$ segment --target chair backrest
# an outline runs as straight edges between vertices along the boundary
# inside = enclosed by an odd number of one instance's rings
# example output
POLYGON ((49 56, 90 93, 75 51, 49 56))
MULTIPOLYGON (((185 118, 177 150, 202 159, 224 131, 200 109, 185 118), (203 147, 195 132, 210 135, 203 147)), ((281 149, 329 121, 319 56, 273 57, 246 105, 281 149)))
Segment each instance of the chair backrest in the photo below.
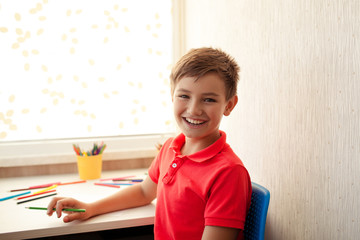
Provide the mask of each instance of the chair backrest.
POLYGON ((256 183, 252 182, 252 190, 251 203, 249 211, 247 215, 244 230, 244 235, 246 240, 263 240, 264 238, 265 226, 268 208, 269 203, 270 199, 270 192, 264 187, 256 183))

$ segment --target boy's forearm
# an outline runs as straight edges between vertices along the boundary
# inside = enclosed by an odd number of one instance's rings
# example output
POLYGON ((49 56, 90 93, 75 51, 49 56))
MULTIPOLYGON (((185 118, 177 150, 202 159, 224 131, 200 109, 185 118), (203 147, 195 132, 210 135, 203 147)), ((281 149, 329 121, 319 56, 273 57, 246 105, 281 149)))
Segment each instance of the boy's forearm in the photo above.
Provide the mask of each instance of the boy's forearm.
POLYGON ((152 199, 148 199, 144 196, 141 184, 137 184, 126 188, 110 196, 105 198, 89 204, 91 216, 94 216, 110 212, 131 208, 145 205, 151 203, 152 199))

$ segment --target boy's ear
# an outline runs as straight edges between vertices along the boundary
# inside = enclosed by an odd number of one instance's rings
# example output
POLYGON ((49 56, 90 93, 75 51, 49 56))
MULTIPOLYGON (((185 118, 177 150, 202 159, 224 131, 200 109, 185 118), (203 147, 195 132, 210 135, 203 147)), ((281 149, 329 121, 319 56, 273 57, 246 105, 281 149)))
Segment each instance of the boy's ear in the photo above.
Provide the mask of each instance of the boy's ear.
POLYGON ((236 105, 238 101, 238 96, 236 95, 234 96, 229 100, 228 101, 228 102, 225 109, 224 114, 225 116, 229 116, 231 112, 234 108, 236 105))

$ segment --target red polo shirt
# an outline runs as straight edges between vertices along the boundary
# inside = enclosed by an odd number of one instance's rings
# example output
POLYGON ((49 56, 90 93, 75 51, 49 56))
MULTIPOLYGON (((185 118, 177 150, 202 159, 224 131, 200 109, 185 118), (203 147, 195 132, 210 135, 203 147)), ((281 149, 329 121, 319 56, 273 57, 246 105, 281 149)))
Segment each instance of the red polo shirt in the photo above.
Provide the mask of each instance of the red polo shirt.
POLYGON ((179 240, 201 239, 205 225, 229 227, 244 229, 245 220, 247 211, 249 209, 251 197, 251 183, 249 175, 246 169, 241 161, 226 142, 226 134, 220 130, 221 137, 213 144, 205 149, 191 155, 183 156, 180 151, 185 141, 185 136, 181 134, 175 138, 171 138, 166 141, 155 159, 149 169, 149 176, 157 185, 157 200, 154 230, 156 239, 181 239, 179 240))

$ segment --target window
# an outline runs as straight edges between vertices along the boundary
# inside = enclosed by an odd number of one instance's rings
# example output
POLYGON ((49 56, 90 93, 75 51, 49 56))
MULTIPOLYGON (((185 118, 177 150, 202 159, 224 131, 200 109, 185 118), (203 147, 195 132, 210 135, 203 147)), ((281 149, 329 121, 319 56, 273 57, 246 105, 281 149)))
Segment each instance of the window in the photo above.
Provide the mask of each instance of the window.
POLYGON ((171 108, 171 101, 168 78, 173 58, 173 25, 172 2, 168 0, 143 0, 133 1, 129 0, 89 1, 82 0, 38 1, 4 1, 0 5, 0 85, 0 151, 2 156, 9 156, 20 149, 23 155, 36 154, 41 148, 41 144, 53 144, 59 147, 59 142, 64 142, 67 148, 70 143, 87 142, 99 139, 112 142, 123 139, 129 143, 130 136, 142 136, 148 139, 160 139, 175 131, 171 108), (39 150, 27 152, 26 146, 39 150))

